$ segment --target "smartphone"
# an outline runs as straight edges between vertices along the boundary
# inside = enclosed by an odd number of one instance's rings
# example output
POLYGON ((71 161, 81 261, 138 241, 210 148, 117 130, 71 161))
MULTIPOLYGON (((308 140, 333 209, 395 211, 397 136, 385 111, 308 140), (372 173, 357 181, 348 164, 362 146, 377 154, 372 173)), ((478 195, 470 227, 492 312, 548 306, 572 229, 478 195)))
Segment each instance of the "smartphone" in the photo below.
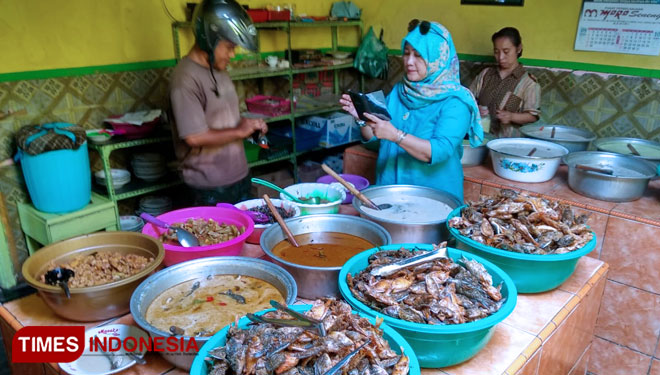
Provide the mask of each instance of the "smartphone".
POLYGON ((364 121, 369 121, 369 119, 364 116, 363 113, 369 113, 374 115, 385 121, 391 121, 391 116, 387 110, 385 102, 385 96, 381 90, 370 93, 358 93, 348 89, 348 92, 355 107, 359 118, 364 121))

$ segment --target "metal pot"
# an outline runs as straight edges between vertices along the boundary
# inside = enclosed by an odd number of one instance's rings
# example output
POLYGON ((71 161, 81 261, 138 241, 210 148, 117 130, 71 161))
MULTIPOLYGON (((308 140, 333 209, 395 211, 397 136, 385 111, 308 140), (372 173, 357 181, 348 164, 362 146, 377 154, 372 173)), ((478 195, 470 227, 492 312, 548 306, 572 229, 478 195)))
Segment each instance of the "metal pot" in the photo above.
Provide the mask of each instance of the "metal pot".
POLYGON ((482 145, 476 147, 472 147, 469 142, 469 140, 464 140, 462 145, 463 149, 463 155, 461 161, 462 166, 466 167, 470 167, 479 165, 483 164, 484 161, 488 153, 488 150, 486 146, 486 143, 495 137, 485 132, 484 136, 484 140, 482 145))
POLYGON ((650 180, 656 176, 656 167, 651 163, 641 159, 614 153, 591 151, 583 151, 566 155, 563 159, 569 168, 568 175, 568 183, 570 188, 576 192, 585 196, 601 200, 615 202, 625 202, 639 199, 644 193, 650 180), (576 165, 584 165, 613 171, 612 175, 576 168, 576 165))
MULTIPOLYGON (((363 210, 363 204, 359 199, 353 198, 353 206, 361 216, 379 224, 387 230, 391 236, 393 243, 422 243, 437 244, 447 240, 449 236, 445 223, 447 217, 427 218, 421 218, 416 222, 396 220, 392 220, 376 217, 368 213, 363 210)), ((379 197, 407 196, 412 197, 423 197, 433 199, 446 204, 453 210, 463 204, 458 198, 446 192, 427 187, 412 185, 383 185, 369 188, 361 192, 367 197, 372 200, 379 197)))
POLYGON ((34 287, 47 305, 52 309, 54 313, 66 319, 85 322, 103 320, 125 314, 129 311, 129 303, 132 293, 144 279, 160 265, 164 257, 164 252, 162 244, 159 240, 142 234, 131 232, 100 232, 72 238, 48 245, 37 251, 24 262, 22 268, 22 273, 27 283, 34 287), (58 265, 66 263, 75 257, 90 254, 96 252, 114 252, 124 254, 135 254, 154 259, 147 267, 138 273, 127 278, 105 284, 88 287, 70 289, 71 298, 67 298, 63 290, 58 286, 51 285, 41 282, 41 276, 54 264, 58 265))
MULTIPOLYGON (((149 332, 152 338, 159 337, 170 337, 171 333, 160 330, 146 321, 146 314, 147 310, 153 301, 163 292, 172 287, 184 282, 209 276, 226 274, 235 275, 245 275, 260 279, 273 285, 283 296, 287 304, 294 304, 297 293, 297 286, 290 274, 280 267, 270 262, 253 258, 230 256, 220 256, 203 258, 180 263, 164 269, 152 275, 139 285, 133 294, 130 301, 130 310, 136 323, 143 329, 149 332)), ((182 369, 189 370, 198 351, 191 350, 184 352, 169 352, 165 351, 160 353, 168 362, 182 369)), ((195 340, 199 350, 211 337, 196 337, 195 340)), ((185 344, 182 348, 188 348, 191 336, 183 336, 185 344)))
POLYGON ((594 145, 598 151, 609 152, 632 156, 652 162, 656 164, 660 164, 660 143, 643 139, 618 137, 608 137, 595 140, 594 145), (633 155, 631 150, 629 149, 628 144, 632 145, 640 155, 640 156, 633 155))
MULTIPOLYGON (((298 295, 303 298, 312 299, 327 297, 339 297, 338 282, 338 276, 341 266, 335 267, 317 267, 301 265, 286 261, 274 255, 271 250, 280 242, 286 238, 279 225, 273 225, 264 231, 261 237, 261 248, 273 261, 291 273, 298 286, 298 295)), ((391 238, 388 232, 381 226, 368 220, 354 216, 334 214, 318 214, 291 218, 286 220, 286 224, 294 235, 318 232, 338 232, 357 236, 366 240, 377 246, 387 245, 391 243, 391 238)))
POLYGON ((546 124, 542 125, 534 124, 530 124, 521 127, 520 132, 528 138, 532 138, 539 139, 555 143, 560 145, 572 152, 584 151, 588 149, 590 143, 596 139, 596 135, 589 130, 563 125, 556 125, 546 124), (551 136, 554 128, 554 137, 551 136))

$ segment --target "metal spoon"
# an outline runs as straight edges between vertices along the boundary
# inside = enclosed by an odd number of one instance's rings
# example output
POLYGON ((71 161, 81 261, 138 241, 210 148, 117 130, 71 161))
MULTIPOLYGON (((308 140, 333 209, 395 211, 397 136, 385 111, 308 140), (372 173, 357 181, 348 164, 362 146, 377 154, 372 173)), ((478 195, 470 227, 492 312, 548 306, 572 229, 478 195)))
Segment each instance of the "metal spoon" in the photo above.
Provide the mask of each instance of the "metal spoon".
POLYGON ((321 200, 317 197, 309 197, 304 200, 297 197, 276 185, 268 181, 257 178, 251 178, 251 182, 265 186, 266 186, 286 195, 295 202, 303 204, 319 204, 321 200))
POLYGON ((387 265, 375 268, 370 271, 370 274, 376 276, 387 276, 395 273, 399 270, 410 266, 428 262, 440 258, 447 258, 447 251, 446 247, 442 247, 435 250, 428 252, 409 258, 387 265))
POLYGON ((146 213, 141 213, 140 217, 149 222, 153 224, 162 228, 171 229, 175 231, 178 242, 184 247, 195 247, 200 246, 198 239, 191 233, 182 228, 172 226, 162 221, 151 215, 146 213))
POLYGON ((609 175, 613 175, 613 170, 611 169, 605 168, 601 168, 580 164, 576 164, 575 167, 577 169, 581 169, 583 170, 595 172, 609 175))

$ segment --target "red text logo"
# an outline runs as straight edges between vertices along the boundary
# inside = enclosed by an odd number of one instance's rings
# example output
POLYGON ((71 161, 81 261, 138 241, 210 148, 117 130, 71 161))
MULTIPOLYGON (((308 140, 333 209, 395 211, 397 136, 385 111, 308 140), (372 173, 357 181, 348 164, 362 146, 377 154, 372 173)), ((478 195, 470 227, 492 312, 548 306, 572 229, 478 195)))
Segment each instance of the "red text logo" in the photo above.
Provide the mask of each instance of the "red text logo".
POLYGON ((29 326, 21 329, 14 335, 12 342, 12 362, 19 363, 71 362, 77 359, 82 355, 85 345, 85 326, 29 326))

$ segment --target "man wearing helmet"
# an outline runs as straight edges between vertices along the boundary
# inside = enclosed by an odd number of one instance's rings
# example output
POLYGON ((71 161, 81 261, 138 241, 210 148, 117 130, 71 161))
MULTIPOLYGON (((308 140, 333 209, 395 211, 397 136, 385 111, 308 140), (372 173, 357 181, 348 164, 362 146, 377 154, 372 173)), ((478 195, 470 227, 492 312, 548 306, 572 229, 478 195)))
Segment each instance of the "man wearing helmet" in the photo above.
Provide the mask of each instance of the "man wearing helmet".
POLYGON ((257 44, 256 29, 246 11, 234 0, 205 0, 196 7, 193 17, 195 38, 195 44, 188 54, 180 61, 174 70, 170 85, 170 98, 176 126, 174 130, 175 153, 179 161, 183 179, 193 192, 196 205, 213 205, 217 202, 236 202, 247 198, 250 190, 249 172, 242 140, 256 132, 267 133, 267 125, 263 120, 240 118, 238 97, 233 83, 226 70, 237 45, 255 52, 257 44))

